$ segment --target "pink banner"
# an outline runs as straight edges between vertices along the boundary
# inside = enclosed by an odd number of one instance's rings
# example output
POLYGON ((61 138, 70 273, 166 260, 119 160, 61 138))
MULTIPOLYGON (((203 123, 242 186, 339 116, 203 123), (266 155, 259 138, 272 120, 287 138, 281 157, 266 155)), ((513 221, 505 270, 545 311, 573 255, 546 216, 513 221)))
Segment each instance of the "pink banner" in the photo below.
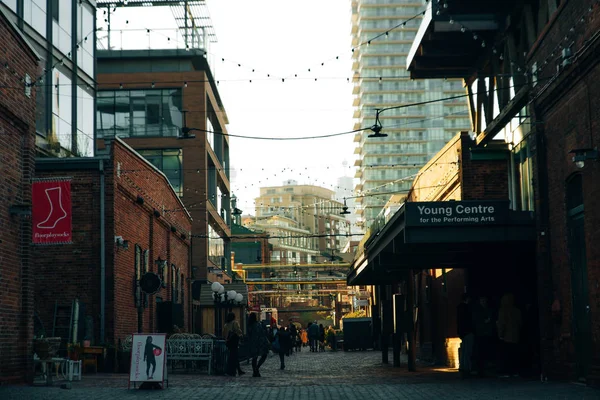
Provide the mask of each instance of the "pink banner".
POLYGON ((71 193, 70 180, 46 180, 42 181, 35 181, 32 185, 32 222, 33 244, 63 244, 72 243, 72 229, 71 222, 72 218, 71 203, 71 193))

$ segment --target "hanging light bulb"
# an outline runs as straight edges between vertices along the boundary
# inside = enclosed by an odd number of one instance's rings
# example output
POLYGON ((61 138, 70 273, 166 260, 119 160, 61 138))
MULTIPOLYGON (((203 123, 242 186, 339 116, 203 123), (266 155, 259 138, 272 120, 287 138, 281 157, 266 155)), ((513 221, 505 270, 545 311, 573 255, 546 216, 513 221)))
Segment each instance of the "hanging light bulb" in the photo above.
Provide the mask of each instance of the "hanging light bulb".
POLYGON ((460 29, 462 33, 465 33, 466 32, 466 28, 463 26, 462 25, 460 29))

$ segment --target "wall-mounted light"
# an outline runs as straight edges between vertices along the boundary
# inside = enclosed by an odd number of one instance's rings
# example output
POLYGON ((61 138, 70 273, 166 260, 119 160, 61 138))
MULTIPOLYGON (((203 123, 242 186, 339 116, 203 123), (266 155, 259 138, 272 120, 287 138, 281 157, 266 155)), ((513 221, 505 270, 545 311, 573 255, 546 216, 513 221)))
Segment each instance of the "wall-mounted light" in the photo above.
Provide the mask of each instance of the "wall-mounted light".
POLYGON ((154 217, 159 218, 161 215, 159 211, 158 210, 154 210, 153 213, 154 217))
POLYGON ((584 168, 586 160, 598 160, 599 156, 597 148, 593 149, 587 148, 582 149, 575 149, 568 152, 575 155, 572 158, 572 160, 575 164, 577 168, 584 168))
POLYGON ((122 236, 115 236, 115 242, 118 248, 119 247, 120 247, 126 250, 129 248, 129 241, 125 240, 124 240, 122 236))
POLYGON ((143 197, 142 197, 138 195, 136 199, 136 203, 141 204, 139 205, 143 205, 144 204, 144 200, 143 197))

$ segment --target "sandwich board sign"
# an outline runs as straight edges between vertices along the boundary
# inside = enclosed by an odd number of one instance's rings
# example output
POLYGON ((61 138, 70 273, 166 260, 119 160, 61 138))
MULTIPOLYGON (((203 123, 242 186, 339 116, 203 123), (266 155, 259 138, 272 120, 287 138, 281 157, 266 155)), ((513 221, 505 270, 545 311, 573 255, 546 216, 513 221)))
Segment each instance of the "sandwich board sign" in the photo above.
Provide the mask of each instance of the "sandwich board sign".
POLYGON ((154 333, 148 333, 144 334, 132 334, 132 346, 130 368, 129 387, 133 384, 139 383, 141 387, 146 386, 160 386, 161 389, 166 380, 168 385, 167 372, 167 366, 166 361, 167 357, 166 348, 166 334, 154 333))

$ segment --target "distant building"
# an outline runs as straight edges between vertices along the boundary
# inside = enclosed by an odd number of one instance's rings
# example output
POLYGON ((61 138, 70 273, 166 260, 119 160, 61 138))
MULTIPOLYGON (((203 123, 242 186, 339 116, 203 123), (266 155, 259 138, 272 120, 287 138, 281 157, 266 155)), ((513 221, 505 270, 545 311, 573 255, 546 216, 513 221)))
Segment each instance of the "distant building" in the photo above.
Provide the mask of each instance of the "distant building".
POLYGON ((263 229, 268 226, 273 246, 271 261, 308 263, 324 261, 321 257, 327 258, 342 250, 349 239, 350 229, 350 222, 342 215, 343 203, 334 199, 335 192, 326 188, 310 185, 299 185, 294 181, 288 181, 282 186, 260 188, 260 196, 255 200, 256 214, 256 227, 263 229))

